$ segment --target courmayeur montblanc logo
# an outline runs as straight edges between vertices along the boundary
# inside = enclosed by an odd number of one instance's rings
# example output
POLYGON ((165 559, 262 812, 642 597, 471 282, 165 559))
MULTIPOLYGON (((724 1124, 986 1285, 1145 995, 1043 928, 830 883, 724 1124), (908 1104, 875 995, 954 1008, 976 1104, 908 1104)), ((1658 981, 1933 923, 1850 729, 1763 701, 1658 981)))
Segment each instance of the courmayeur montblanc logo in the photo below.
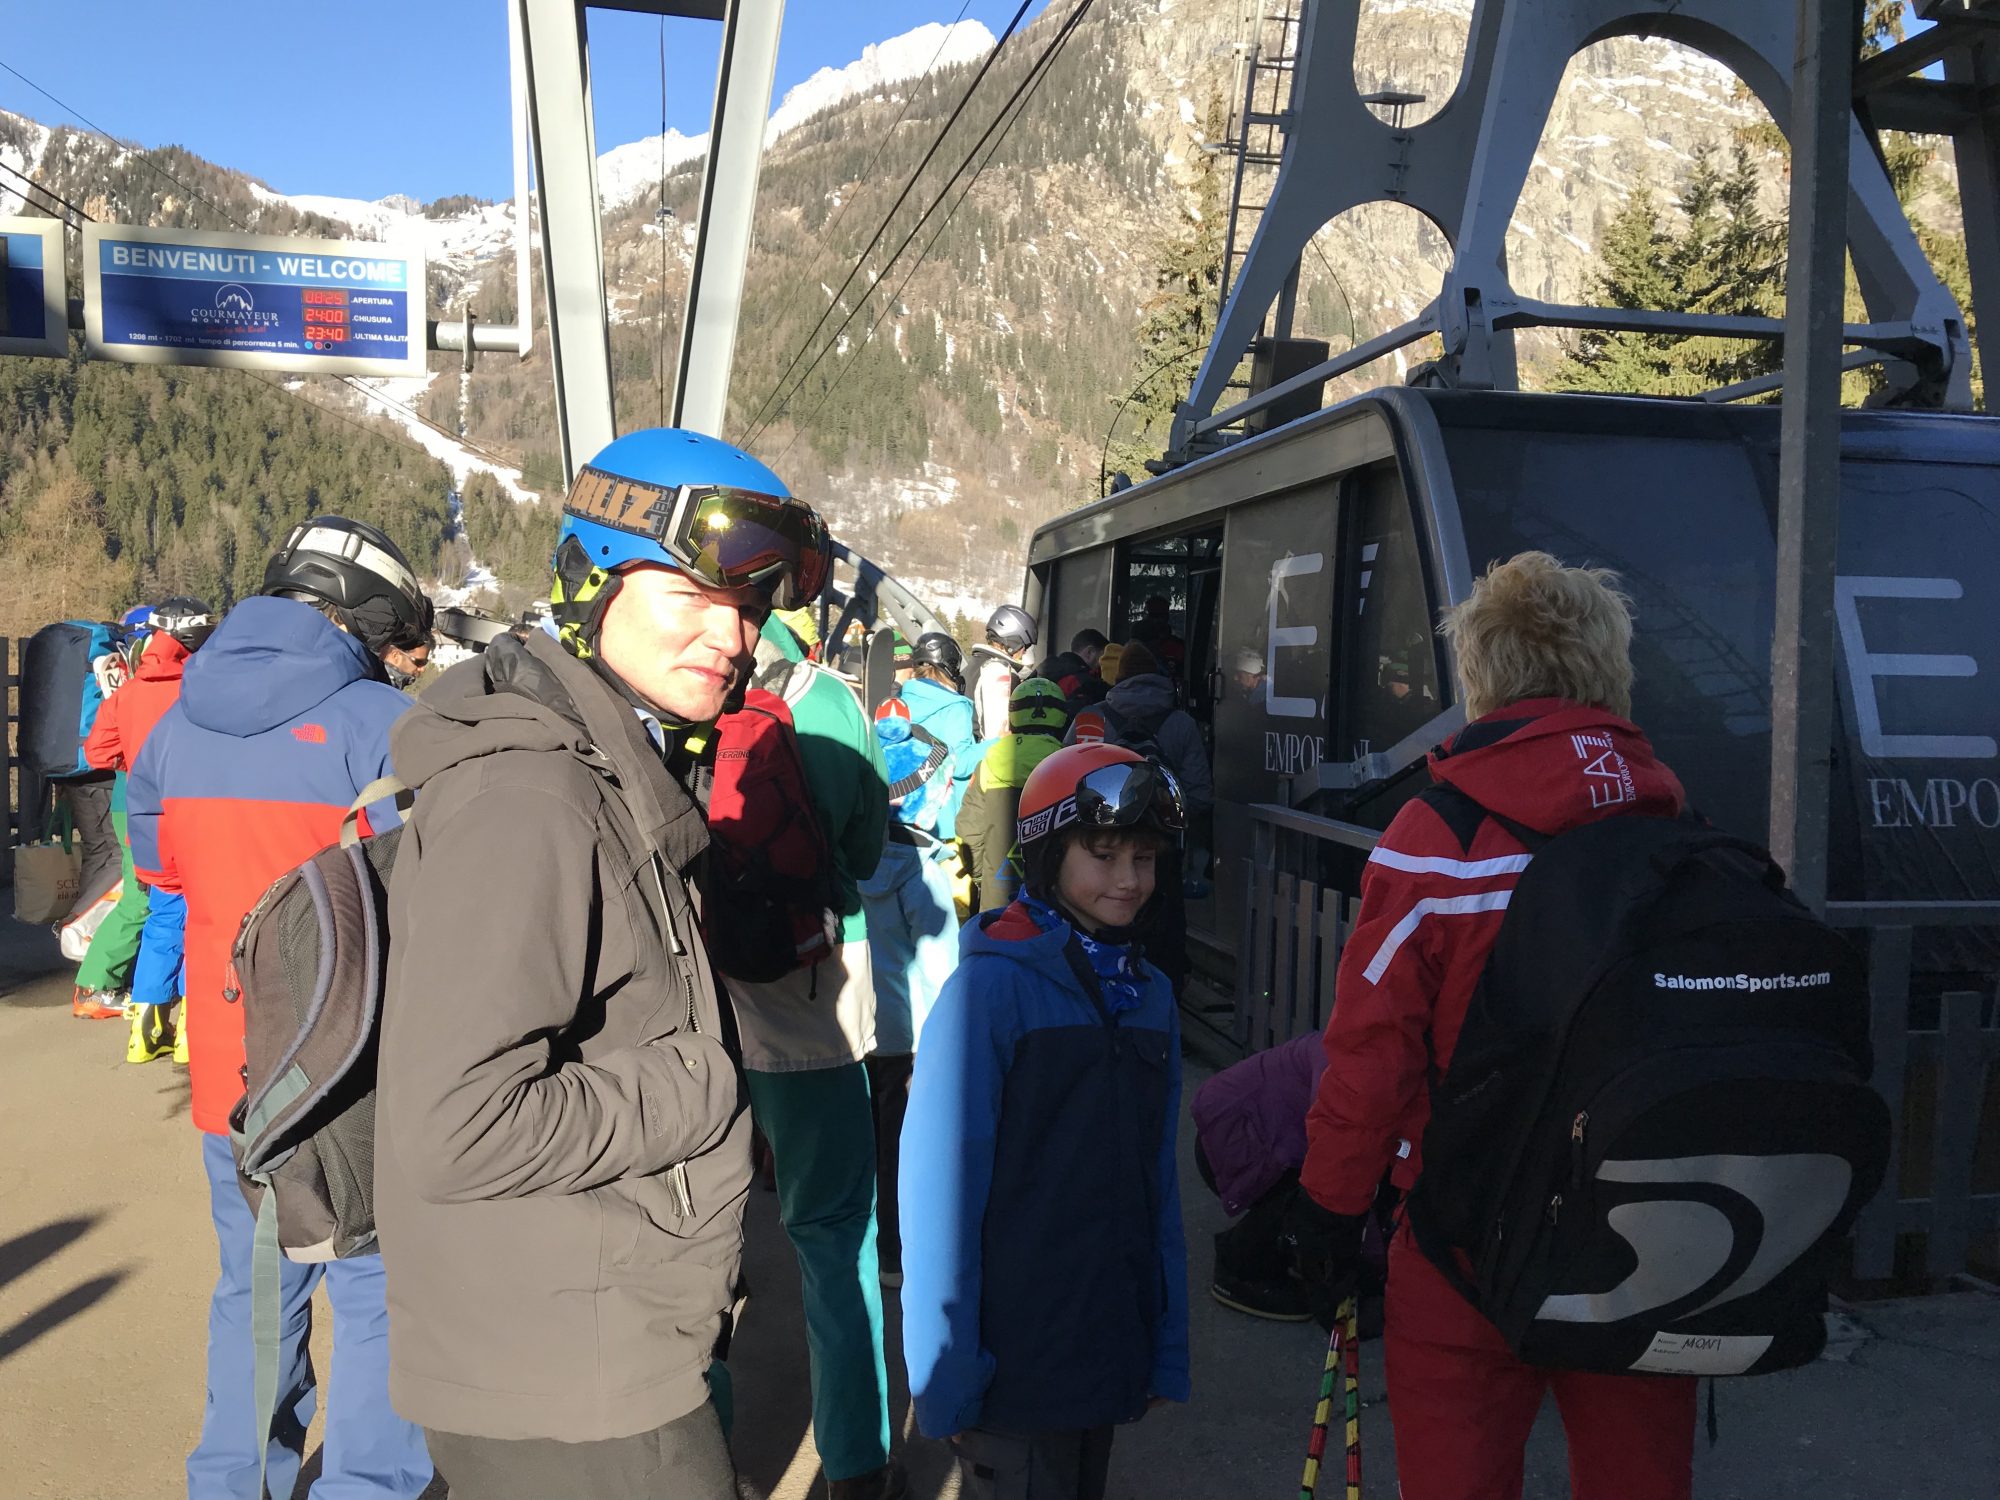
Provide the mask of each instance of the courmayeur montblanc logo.
POLYGON ((197 307, 190 310, 191 321, 197 325, 244 330, 276 327, 279 314, 257 310, 254 296, 249 288, 239 283, 229 283, 217 288, 211 307, 197 307))

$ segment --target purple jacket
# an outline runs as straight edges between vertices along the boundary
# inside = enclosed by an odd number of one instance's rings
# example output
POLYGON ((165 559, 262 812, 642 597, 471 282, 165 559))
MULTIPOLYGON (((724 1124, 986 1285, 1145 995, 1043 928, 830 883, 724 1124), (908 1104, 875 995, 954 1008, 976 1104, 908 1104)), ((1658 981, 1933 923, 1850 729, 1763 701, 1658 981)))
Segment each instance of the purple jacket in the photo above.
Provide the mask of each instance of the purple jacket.
POLYGON ((1306 1157, 1306 1116, 1327 1061, 1321 1037, 1315 1033, 1255 1054, 1207 1080, 1193 1096, 1192 1110, 1198 1141, 1211 1167, 1225 1209, 1234 1216, 1264 1194, 1285 1171, 1299 1169, 1306 1157))

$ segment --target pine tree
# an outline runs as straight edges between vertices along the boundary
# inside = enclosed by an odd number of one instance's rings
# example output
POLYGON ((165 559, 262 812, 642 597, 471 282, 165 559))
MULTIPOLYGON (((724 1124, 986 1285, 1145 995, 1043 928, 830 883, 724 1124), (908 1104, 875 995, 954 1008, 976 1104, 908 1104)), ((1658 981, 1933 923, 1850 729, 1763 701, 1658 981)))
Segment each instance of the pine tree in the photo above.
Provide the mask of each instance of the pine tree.
MULTIPOLYGON (((1757 205, 1760 180, 1747 147, 1739 143, 1726 170, 1709 151, 1701 152, 1679 201, 1681 222, 1669 223, 1650 194, 1640 190, 1610 223, 1602 238, 1596 296, 1605 306, 1722 315, 1777 315, 1782 313, 1785 251, 1782 227, 1771 222, 1757 205)), ((1582 332, 1570 346, 1552 383, 1559 389, 1659 395, 1691 395, 1775 370, 1782 364, 1782 349, 1773 341, 1750 341, 1704 336, 1582 332)))
MULTIPOLYGON (((1227 111, 1219 94, 1210 97, 1194 147, 1194 170, 1176 232, 1159 245, 1154 295, 1144 304, 1131 390, 1136 393, 1116 420, 1105 469, 1142 478, 1144 460, 1161 454, 1176 405, 1190 391, 1214 332, 1218 317, 1228 212, 1226 167, 1222 153, 1200 149, 1203 143, 1219 140, 1227 128, 1227 111)), ((1094 500, 1097 474, 1088 476, 1094 500)))

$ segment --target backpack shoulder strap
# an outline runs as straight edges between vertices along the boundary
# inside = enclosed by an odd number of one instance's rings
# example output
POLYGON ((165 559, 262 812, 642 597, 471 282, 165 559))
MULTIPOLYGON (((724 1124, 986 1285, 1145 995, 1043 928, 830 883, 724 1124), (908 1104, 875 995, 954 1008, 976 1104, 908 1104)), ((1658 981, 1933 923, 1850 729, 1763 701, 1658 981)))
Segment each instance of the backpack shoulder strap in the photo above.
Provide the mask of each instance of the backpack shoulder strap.
POLYGON ((1554 836, 1531 828, 1488 807, 1452 783, 1439 781, 1422 793, 1420 799, 1432 807, 1460 841, 1462 847, 1469 851, 1480 824, 1486 821, 1494 822, 1522 844, 1530 854, 1538 853, 1554 836))
POLYGON ((399 813, 407 815, 414 803, 414 792, 403 781, 392 775, 376 778, 361 789, 343 816, 338 841, 341 848, 350 848, 359 842, 358 818, 366 807, 386 799, 392 799, 399 813))

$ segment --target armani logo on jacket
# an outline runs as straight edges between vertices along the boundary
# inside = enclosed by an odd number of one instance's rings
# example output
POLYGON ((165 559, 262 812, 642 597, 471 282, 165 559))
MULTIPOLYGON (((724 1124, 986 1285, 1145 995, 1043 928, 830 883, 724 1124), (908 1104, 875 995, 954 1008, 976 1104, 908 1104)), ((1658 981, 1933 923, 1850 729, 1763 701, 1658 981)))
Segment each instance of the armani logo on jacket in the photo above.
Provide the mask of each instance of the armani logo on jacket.
POLYGON ((1593 809, 1609 808, 1636 801, 1637 793, 1629 764, 1619 752, 1608 734, 1583 733, 1570 735, 1570 739, 1585 778, 1585 788, 1593 809))

